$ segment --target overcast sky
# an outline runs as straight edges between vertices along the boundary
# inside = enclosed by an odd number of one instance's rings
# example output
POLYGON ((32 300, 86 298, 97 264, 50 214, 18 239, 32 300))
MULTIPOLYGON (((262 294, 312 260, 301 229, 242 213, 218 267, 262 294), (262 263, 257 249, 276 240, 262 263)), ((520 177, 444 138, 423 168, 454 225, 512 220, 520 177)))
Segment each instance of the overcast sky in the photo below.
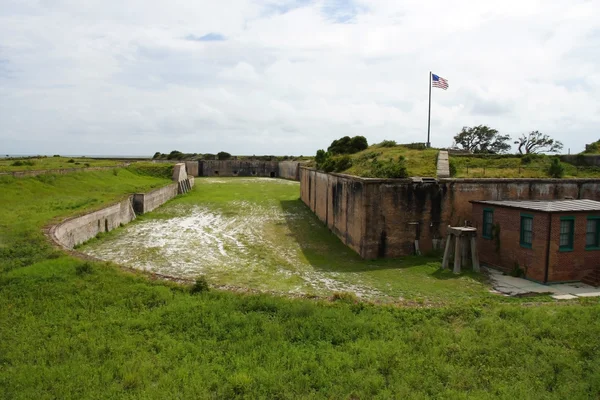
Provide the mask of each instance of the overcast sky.
POLYGON ((432 89, 432 146, 448 146, 463 126, 486 124, 512 137, 535 129, 561 140, 573 153, 583 150, 584 144, 600 139, 600 0, 528 1, 325 0, 321 1, 169 0, 0 0, 0 154, 88 154, 141 155, 176 150, 211 154, 223 150, 236 154, 311 155, 343 135, 365 135, 371 144, 388 138, 401 143, 426 141, 429 70, 449 80, 449 90, 432 89))

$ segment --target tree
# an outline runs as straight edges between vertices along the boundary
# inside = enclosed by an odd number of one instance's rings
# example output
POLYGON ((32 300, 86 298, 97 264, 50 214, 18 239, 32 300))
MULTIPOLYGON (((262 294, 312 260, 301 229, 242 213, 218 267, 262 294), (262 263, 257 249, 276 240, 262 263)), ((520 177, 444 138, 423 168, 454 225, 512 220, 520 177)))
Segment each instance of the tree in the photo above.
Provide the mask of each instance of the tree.
POLYGON ((222 151, 218 153, 217 152, 217 156, 218 160, 227 160, 231 158, 231 154, 227 152, 222 151))
POLYGON ((363 136, 356 136, 352 138, 345 136, 339 139, 334 140, 328 148, 327 151, 333 155, 342 154, 353 154, 368 148, 368 144, 367 139, 363 136))
POLYGON ((507 142, 511 139, 509 135, 500 135, 497 130, 496 130, 484 125, 480 125, 473 127, 463 127, 462 131, 454 137, 456 144, 461 146, 463 149, 473 153, 483 153, 494 154, 507 152, 512 146, 507 142))
POLYGON ((533 131, 526 135, 524 133, 514 144, 518 145, 518 150, 520 154, 536 154, 544 152, 559 152, 563 147, 562 142, 554 140, 547 135, 537 131, 533 131))
POLYGON ((316 154, 315 159, 317 166, 322 165, 329 155, 329 154, 322 149, 318 149, 316 154))

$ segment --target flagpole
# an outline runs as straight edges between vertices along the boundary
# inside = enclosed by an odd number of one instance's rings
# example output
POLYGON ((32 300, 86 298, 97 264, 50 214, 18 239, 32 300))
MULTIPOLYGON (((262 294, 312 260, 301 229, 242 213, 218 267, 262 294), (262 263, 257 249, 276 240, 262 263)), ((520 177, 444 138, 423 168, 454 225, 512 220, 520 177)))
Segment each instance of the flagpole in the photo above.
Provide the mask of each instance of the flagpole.
POLYGON ((428 124, 427 143, 426 145, 428 149, 429 148, 431 147, 430 138, 430 126, 431 106, 431 70, 429 73, 428 85, 429 87, 429 103, 428 120, 428 124))

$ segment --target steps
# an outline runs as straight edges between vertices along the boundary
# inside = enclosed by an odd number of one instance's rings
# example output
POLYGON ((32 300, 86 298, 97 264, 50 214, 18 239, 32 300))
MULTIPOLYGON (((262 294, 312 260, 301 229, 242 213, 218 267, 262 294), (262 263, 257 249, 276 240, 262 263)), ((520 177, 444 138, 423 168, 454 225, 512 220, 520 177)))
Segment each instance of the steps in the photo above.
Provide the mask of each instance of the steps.
POLYGON ((582 277, 581 282, 595 287, 599 287, 600 285, 600 268, 596 268, 593 272, 587 275, 583 278, 582 277))

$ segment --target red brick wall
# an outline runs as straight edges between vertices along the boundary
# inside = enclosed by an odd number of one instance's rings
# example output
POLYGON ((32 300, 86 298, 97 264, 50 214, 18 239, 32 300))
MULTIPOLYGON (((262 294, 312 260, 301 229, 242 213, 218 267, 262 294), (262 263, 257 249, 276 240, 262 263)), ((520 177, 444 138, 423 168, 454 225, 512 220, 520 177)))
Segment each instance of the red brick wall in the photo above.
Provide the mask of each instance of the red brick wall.
POLYGON ((396 257, 412 254, 414 250, 414 241, 418 238, 421 251, 425 252, 442 247, 447 225, 460 226, 473 217, 470 200, 561 199, 567 197, 600 200, 600 180, 596 179, 444 179, 434 183, 413 183, 409 180, 367 179, 338 174, 328 174, 300 167, 301 199, 340 239, 364 258, 396 257))
POLYGON ((600 216, 600 213, 561 213, 553 214, 552 218, 551 247, 551 254, 549 270, 549 282, 557 282, 579 280, 600 266, 600 250, 585 250, 585 242, 587 218, 589 215, 600 216), (574 240, 573 251, 560 251, 559 247, 560 229, 560 221, 561 217, 574 217, 574 240))
POLYGON ((478 236, 477 243, 481 262, 498 268, 506 272, 511 272, 517 263, 526 273, 526 277, 540 282, 544 281, 545 273, 549 219, 549 214, 503 207, 491 206, 474 203, 472 207, 472 223, 478 230, 478 236), (522 213, 533 216, 533 231, 532 248, 527 248, 520 245, 520 219, 522 213), (483 212, 484 208, 493 209, 493 224, 500 226, 499 241, 495 238, 487 239, 482 236, 483 212))

